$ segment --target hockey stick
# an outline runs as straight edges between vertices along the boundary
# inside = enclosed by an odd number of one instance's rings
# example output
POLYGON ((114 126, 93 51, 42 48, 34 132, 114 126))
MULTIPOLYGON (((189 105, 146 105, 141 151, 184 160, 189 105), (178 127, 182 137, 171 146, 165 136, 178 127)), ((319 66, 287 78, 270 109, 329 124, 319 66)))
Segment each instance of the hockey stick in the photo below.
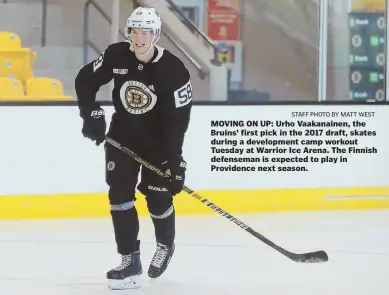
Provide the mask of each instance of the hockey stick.
MULTIPOLYGON (((189 188, 184 186, 183 190, 213 210, 237 225, 246 231, 272 248, 276 250, 285 256, 296 262, 305 263, 319 263, 328 261, 328 254, 324 251, 319 251, 299 254, 290 252, 277 245, 242 222, 237 219, 214 204, 201 196, 189 188)), ((133 152, 114 140, 106 136, 106 141, 113 146, 117 148, 126 154, 130 156, 143 165, 154 172, 163 177, 169 178, 170 176, 141 158, 133 152)))

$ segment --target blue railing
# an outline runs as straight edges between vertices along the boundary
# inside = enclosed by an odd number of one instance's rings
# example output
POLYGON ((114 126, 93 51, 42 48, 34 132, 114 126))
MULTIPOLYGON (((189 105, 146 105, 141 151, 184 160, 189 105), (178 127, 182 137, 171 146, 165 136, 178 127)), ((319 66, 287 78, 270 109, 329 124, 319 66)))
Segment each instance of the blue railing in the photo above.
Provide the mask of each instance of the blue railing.
MULTIPOLYGON (((92 48, 97 54, 99 54, 104 50, 100 50, 89 38, 89 9, 91 4, 101 15, 111 26, 112 22, 110 16, 93 0, 89 0, 85 2, 84 11, 84 23, 83 42, 84 60, 84 64, 88 64, 88 46, 92 48)), ((119 33, 124 37, 124 33, 120 30, 119 29, 119 33)))
POLYGON ((195 31, 197 35, 198 35, 203 39, 203 43, 207 46, 215 49, 215 45, 213 41, 206 35, 200 30, 198 28, 193 22, 184 15, 179 7, 171 0, 166 0, 164 1, 168 2, 172 10, 179 15, 182 21, 191 31, 195 31))
POLYGON ((41 34, 41 46, 44 47, 46 46, 46 39, 47 21, 47 7, 48 3, 47 0, 42 0, 42 17, 41 34))

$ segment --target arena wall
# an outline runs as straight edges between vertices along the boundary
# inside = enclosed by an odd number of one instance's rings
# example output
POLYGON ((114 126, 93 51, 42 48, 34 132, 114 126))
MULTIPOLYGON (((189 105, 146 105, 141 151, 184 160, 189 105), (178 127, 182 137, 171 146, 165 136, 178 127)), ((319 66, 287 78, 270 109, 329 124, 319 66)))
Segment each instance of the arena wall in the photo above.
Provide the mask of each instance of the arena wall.
MULTIPOLYGON (((188 163, 188 168, 186 185, 225 210, 232 213, 245 212, 365 209, 376 209, 389 208, 389 183, 387 173, 389 165, 388 133, 389 119, 389 107, 385 105, 305 105, 207 106, 195 105, 193 109, 190 128, 187 133, 184 149, 184 156, 188 163), (348 151, 343 154, 332 154, 332 148, 328 147, 330 153, 324 154, 318 150, 326 146, 301 145, 302 136, 290 135, 291 129, 308 133, 305 140, 340 139, 338 135, 325 135, 331 130, 347 129, 347 135, 337 146, 348 151), (286 148, 286 152, 256 153, 257 145, 246 145, 250 138, 256 140, 294 140, 299 137, 300 146, 266 146, 270 148, 286 148), (236 166, 267 167, 275 165, 276 169, 305 169, 309 171, 211 171, 211 165, 222 167, 236 166), (297 127, 299 121, 348 122, 351 128, 313 127, 297 127), (214 156, 221 158, 269 158, 271 162, 243 163, 211 162, 214 156), (220 139, 237 140, 236 148, 244 148, 242 155, 231 155, 231 145, 211 145, 214 138, 220 139), (375 149, 376 153, 349 153, 350 145, 345 145, 346 140, 358 140, 358 149, 375 149), (319 158, 319 162, 287 162, 280 164, 281 159, 304 158, 313 156, 319 158), (243 136, 245 131, 268 131, 269 135, 243 136), (249 121, 264 125, 268 121, 274 124, 266 127, 247 127, 249 121), (219 154, 213 153, 211 147, 228 149, 219 154), (365 122, 365 126, 353 127, 353 121, 365 122), (299 153, 291 154, 289 147, 302 149, 299 153), (275 127, 276 123, 290 125, 294 123, 294 127, 275 127), (357 137, 350 136, 352 130, 363 132, 357 137), (319 148, 308 154, 304 153, 305 148, 319 148), (280 129, 287 132, 287 136, 279 136, 280 129), (339 158, 337 163, 330 162, 330 158, 339 158), (211 130, 223 132, 213 136, 211 130), (254 147, 254 153, 248 152, 249 147, 254 147), (245 142, 244 146, 238 144, 241 139, 245 142), (233 127, 220 126, 232 123, 233 127), (320 136, 317 130, 323 130, 320 136), (271 135, 274 131, 278 136, 271 135), (346 160, 339 162, 341 157, 346 160)), ((104 147, 96 146, 81 135, 82 121, 75 106, 0 106, 0 121, 2 142, 0 156, 0 219, 68 218, 73 217, 109 217, 109 210, 105 178, 104 147)), ((174 198, 177 214, 206 214, 214 211, 184 192, 174 198)), ((139 215, 148 215, 143 196, 137 194, 137 204, 139 215)), ((113 107, 105 106, 109 124, 113 107)))

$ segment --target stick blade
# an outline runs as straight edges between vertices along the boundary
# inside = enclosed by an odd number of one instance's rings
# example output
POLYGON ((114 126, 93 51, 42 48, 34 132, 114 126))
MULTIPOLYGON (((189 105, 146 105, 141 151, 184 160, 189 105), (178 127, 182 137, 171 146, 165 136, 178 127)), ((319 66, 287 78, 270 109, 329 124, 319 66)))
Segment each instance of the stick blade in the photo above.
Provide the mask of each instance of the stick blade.
POLYGON ((313 252, 301 254, 297 254, 290 258, 296 262, 303 263, 320 263, 327 262, 329 258, 328 259, 328 254, 324 251, 315 251, 317 252, 313 252))

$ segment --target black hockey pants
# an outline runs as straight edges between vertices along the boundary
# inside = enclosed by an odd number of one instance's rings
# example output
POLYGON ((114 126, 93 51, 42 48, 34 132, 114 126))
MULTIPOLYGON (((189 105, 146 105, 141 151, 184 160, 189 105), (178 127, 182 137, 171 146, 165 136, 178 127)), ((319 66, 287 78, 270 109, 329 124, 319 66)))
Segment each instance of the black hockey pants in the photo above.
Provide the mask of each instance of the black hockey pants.
MULTIPOLYGON (((173 199, 169 187, 167 179, 160 176, 147 168, 142 166, 136 161, 108 143, 105 143, 106 181, 109 186, 109 194, 110 210, 114 228, 115 237, 118 253, 125 255, 137 250, 136 246, 138 238, 139 228, 139 223, 137 211, 135 205, 135 197, 136 187, 146 198, 147 206, 155 228, 156 241, 168 245, 173 243, 175 236, 175 213, 173 203, 173 199), (139 171, 141 170, 141 181, 137 187, 139 171)), ((166 160, 160 158, 155 153, 134 151, 141 157, 157 167, 161 163, 166 160)))

